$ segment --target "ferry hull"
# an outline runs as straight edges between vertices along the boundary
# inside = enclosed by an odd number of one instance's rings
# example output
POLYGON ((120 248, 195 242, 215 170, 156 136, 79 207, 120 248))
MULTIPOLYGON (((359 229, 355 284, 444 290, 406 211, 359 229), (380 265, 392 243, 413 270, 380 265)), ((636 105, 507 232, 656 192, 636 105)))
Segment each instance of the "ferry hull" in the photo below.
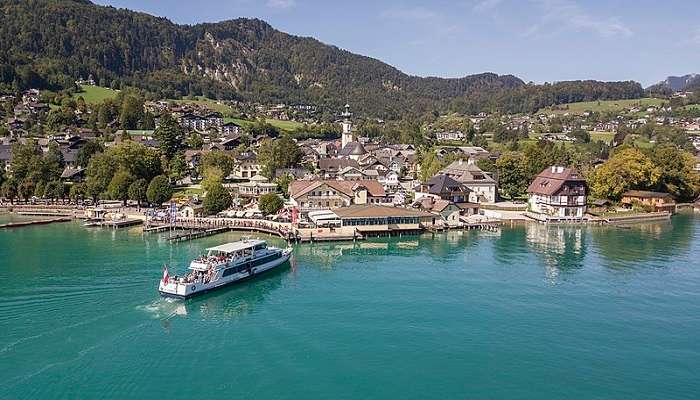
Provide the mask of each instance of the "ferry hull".
POLYGON ((183 295, 161 290, 158 291, 162 297, 184 300, 188 299, 214 291, 243 282, 247 281, 274 270, 287 263, 291 257, 291 253, 278 260, 275 260, 273 265, 244 277, 227 282, 183 295))

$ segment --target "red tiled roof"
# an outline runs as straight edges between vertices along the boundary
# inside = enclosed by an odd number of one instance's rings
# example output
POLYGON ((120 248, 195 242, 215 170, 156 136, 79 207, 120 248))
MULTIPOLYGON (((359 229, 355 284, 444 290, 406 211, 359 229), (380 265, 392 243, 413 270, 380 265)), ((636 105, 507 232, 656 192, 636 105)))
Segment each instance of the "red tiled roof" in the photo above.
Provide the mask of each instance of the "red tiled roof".
POLYGON ((578 172, 571 168, 555 167, 549 167, 540 173, 529 186, 527 192, 532 193, 550 196, 553 195, 561 190, 565 183, 581 183, 585 184, 585 180, 578 172))

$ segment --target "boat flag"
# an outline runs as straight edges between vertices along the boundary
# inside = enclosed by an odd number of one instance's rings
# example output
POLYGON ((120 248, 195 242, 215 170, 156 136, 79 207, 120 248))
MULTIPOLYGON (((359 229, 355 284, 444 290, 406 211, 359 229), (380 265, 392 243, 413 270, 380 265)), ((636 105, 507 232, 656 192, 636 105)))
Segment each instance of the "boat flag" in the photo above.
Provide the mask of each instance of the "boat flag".
POLYGON ((164 264, 163 276, 162 280, 164 285, 165 284, 168 284, 169 280, 169 275, 167 265, 164 264))

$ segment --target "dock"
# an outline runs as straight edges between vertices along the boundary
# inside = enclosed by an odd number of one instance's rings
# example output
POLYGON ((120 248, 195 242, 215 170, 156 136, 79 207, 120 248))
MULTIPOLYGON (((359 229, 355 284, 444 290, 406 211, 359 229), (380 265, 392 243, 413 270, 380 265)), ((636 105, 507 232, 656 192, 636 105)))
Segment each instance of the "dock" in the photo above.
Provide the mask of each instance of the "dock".
POLYGON ((15 228, 28 226, 35 225, 41 225, 54 223, 61 222, 69 222, 73 219, 69 217, 60 217, 58 218, 46 219, 42 220, 38 220, 15 222, 11 222, 3 224, 0 224, 0 229, 5 228, 15 228))
POLYGON ((142 224, 144 220, 138 219, 126 219, 124 220, 120 220, 116 221, 106 220, 99 222, 98 226, 102 227, 106 227, 114 229, 129 227, 142 224))
POLYGON ((176 241, 174 242, 185 241, 210 236, 228 231, 228 227, 220 227, 216 228, 203 230, 195 230, 187 231, 176 233, 172 235, 167 238, 168 241, 176 241))

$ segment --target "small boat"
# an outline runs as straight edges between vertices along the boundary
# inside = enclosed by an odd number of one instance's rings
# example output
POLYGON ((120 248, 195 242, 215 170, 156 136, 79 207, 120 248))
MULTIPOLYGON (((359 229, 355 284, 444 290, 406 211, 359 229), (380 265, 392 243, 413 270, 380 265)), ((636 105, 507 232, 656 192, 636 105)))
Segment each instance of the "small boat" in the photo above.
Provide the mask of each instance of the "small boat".
POLYGON ((101 226, 102 220, 100 219, 87 219, 83 224, 84 227, 97 227, 101 226))
POLYGON ((292 251, 291 247, 284 249, 273 247, 268 247, 266 241, 246 239, 237 242, 233 242, 206 249, 208 253, 191 261, 188 274, 181 276, 170 276, 166 265, 158 289, 162 296, 185 299, 227 286, 253 277, 283 264, 291 257, 292 251))

